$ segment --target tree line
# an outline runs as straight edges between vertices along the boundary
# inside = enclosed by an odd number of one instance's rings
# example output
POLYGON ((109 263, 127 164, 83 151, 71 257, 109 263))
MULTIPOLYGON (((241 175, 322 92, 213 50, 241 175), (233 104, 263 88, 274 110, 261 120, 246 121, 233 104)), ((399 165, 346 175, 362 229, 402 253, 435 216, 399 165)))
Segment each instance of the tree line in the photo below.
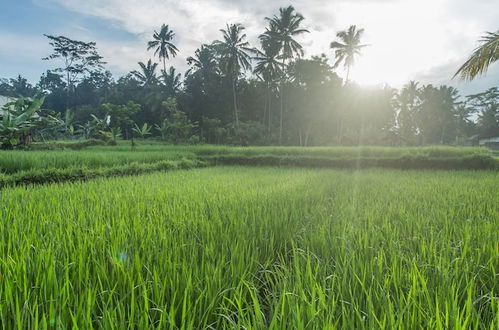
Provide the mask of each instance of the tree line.
POLYGON ((95 42, 84 42, 61 36, 45 35, 54 51, 43 60, 59 61, 60 67, 45 72, 35 86, 22 77, 0 80, 0 95, 32 97, 41 94, 45 95, 44 110, 61 123, 50 133, 55 137, 68 137, 73 136, 127 138, 153 136, 176 143, 224 143, 262 145, 278 144, 287 145, 400 145, 463 144, 469 136, 490 134, 497 129, 499 121, 499 90, 495 87, 481 93, 464 97, 454 87, 426 85, 411 81, 399 90, 386 86, 368 88, 359 86, 349 80, 350 69, 366 45, 361 42, 364 30, 354 25, 338 33, 330 45, 334 56, 332 64, 325 54, 304 58, 304 48, 296 38, 309 32, 303 25, 304 18, 292 6, 280 8, 276 15, 266 18, 268 24, 258 39, 259 45, 249 45, 243 24, 229 24, 220 31, 220 39, 202 45, 186 60, 189 68, 183 75, 172 66, 167 66, 167 61, 181 52, 174 43, 175 34, 166 23, 154 34, 146 46, 159 61, 139 62, 136 69, 116 79, 105 68, 105 63, 99 54, 95 42), (342 64, 347 74, 343 80, 336 72, 342 64))

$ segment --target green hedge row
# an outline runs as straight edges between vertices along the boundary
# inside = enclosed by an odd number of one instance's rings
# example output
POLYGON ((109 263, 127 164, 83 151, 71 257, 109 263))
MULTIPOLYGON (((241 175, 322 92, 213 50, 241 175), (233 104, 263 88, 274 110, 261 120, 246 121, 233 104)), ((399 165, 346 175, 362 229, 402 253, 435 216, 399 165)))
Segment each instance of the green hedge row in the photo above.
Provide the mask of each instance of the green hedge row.
POLYGON ((202 156, 197 160, 183 158, 178 160, 167 160, 150 163, 140 163, 136 162, 109 167, 90 168, 85 166, 64 168, 33 169, 9 174, 0 174, 0 188, 19 185, 56 183, 61 182, 69 182, 87 180, 95 178, 145 174, 150 172, 192 168, 210 165, 278 166, 314 167, 319 168, 347 168, 351 169, 376 167, 381 168, 414 169, 478 169, 499 170, 499 160, 487 155, 468 155, 460 157, 427 157, 420 155, 389 158, 362 157, 356 158, 338 158, 272 155, 256 155, 224 154, 222 155, 202 156))
POLYGON ((468 155, 460 157, 427 157, 419 155, 413 156, 406 155, 401 157, 389 158, 362 157, 356 158, 339 158, 291 156, 278 156, 274 155, 254 156, 234 155, 226 154, 224 155, 205 156, 200 159, 208 162, 213 165, 240 165, 263 166, 294 166, 324 168, 370 168, 374 167, 385 168, 410 169, 499 169, 499 161, 493 157, 486 155, 468 155))
POLYGON ((40 170, 33 170, 23 171, 10 175, 0 175, 0 189, 6 187, 19 185, 40 184, 81 181, 102 177, 113 177, 142 174, 159 171, 164 171, 182 169, 188 169, 206 166, 203 162, 195 160, 183 159, 172 161, 161 161, 153 163, 131 163, 118 166, 97 168, 79 167, 65 168, 63 169, 51 168, 40 170))
POLYGON ((102 140, 94 139, 90 139, 86 140, 66 141, 57 142, 59 141, 54 141, 43 143, 34 143, 29 146, 29 150, 59 150, 63 149, 80 150, 89 147, 93 146, 116 145, 116 141, 109 141, 107 142, 102 140))

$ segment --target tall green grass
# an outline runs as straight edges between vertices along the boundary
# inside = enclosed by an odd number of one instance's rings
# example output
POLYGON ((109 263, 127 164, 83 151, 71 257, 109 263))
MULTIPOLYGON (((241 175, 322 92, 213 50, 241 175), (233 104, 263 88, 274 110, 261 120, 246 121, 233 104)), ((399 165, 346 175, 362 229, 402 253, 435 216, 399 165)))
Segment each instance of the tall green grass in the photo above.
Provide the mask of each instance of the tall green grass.
POLYGON ((66 150, 62 151, 58 150, 44 151, 0 151, 0 172, 10 174, 22 171, 53 168, 60 169, 74 167, 100 168, 135 163, 152 163, 167 160, 177 160, 183 158, 195 158, 193 154, 186 151, 179 150, 168 152, 153 152, 143 151, 111 152, 111 146, 109 151, 100 151, 86 150, 80 151, 66 150))
POLYGON ((489 150, 480 148, 434 147, 402 148, 374 147, 313 147, 309 148, 297 147, 238 147, 216 146, 178 146, 142 141, 135 151, 131 151, 129 145, 121 142, 116 146, 93 146, 80 151, 68 150, 22 151, 0 151, 0 173, 11 174, 22 171, 52 168, 61 169, 74 167, 98 168, 124 165, 136 162, 144 164, 168 160, 176 160, 184 158, 205 160, 215 164, 289 165, 335 167, 384 167, 407 168, 445 168, 449 169, 472 168, 499 168, 499 161, 493 158, 489 150))
POLYGON ((284 329, 366 328, 443 329, 493 329, 499 327, 499 264, 498 255, 499 229, 497 184, 499 173, 466 171, 320 170, 274 168, 218 167, 115 179, 98 179, 90 182, 4 189, 0 195, 0 322, 3 328, 101 328, 284 329))

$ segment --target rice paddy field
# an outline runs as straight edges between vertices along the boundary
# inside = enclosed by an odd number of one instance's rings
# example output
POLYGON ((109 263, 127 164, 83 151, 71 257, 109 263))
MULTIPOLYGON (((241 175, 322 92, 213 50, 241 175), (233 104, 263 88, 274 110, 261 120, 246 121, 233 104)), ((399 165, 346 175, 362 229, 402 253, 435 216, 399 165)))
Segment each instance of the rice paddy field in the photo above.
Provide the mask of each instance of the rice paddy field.
POLYGON ((208 159, 216 157, 230 158, 243 164, 252 160, 257 161, 266 157, 273 157, 279 159, 288 158, 307 159, 313 164, 315 160, 325 159, 348 160, 356 161, 363 159, 397 160, 406 157, 410 157, 415 159, 448 160, 454 164, 476 158, 484 159, 493 162, 499 169, 499 159, 495 159, 491 151, 485 148, 457 147, 444 147, 440 146, 399 148, 385 147, 242 147, 202 145, 198 146, 170 145, 153 141, 141 141, 134 152, 126 141, 122 141, 116 146, 95 146, 76 151, 67 149, 57 150, 13 151, 0 151, 0 174, 8 175, 24 171, 42 170, 49 168, 56 168, 60 169, 80 167, 93 168, 99 168, 136 163, 153 163, 166 160, 191 159, 208 159))
POLYGON ((297 167, 275 167, 217 166, 205 168, 35 186, 5 187, 0 192, 0 326, 5 329, 79 328, 126 329, 359 329, 366 328, 439 329, 499 329, 499 171, 489 170, 310 169, 297 167))

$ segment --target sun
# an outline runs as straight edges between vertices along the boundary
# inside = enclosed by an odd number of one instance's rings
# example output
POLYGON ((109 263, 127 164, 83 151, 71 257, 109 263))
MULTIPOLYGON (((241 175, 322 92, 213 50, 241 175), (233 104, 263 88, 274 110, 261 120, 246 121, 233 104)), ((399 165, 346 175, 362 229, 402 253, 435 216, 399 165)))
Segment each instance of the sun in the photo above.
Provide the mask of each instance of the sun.
MULTIPOLYGON (((454 55, 450 50, 448 33, 442 26, 442 13, 438 10, 444 5, 444 0, 422 0, 412 2, 360 3, 346 3, 341 8, 344 15, 340 16, 337 26, 346 27, 353 23, 365 30, 361 43, 370 45, 363 49, 350 71, 350 79, 362 85, 368 85, 387 84, 394 87, 399 87, 409 81, 423 75, 433 68, 451 61, 454 55)), ((347 75, 340 69, 339 73, 343 78, 347 75)))

